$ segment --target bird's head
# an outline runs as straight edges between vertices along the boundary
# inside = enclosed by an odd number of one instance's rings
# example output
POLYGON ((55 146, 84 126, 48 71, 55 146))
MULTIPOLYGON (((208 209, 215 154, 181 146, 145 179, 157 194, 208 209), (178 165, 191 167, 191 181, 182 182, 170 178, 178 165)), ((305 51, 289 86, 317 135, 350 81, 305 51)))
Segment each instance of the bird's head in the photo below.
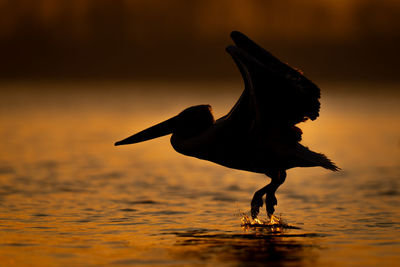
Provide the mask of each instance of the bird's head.
POLYGON ((173 133, 181 138, 189 138, 197 135, 203 132, 208 128, 213 125, 215 121, 211 111, 211 106, 207 105, 198 105, 187 108, 177 115, 160 123, 146 129, 127 138, 122 140, 115 143, 115 146, 121 145, 132 144, 141 142, 159 137, 173 133))

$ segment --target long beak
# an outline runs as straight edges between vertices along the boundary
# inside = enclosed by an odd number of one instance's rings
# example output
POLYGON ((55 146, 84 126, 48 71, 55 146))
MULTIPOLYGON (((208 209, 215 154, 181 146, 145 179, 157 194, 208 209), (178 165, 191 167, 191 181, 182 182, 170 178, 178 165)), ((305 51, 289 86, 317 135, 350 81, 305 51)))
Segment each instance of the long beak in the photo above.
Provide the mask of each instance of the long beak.
POLYGON ((165 121, 148 128, 127 138, 117 142, 114 145, 116 146, 137 143, 152 139, 166 135, 172 133, 174 129, 176 124, 176 120, 177 116, 175 116, 165 121))

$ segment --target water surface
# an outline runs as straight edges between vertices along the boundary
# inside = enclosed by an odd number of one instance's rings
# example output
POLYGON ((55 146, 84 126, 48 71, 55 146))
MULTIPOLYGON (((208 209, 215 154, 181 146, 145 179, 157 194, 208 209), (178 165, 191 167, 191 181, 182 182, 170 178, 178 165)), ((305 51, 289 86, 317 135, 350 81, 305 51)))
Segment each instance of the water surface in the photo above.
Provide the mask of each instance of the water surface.
POLYGON ((289 170, 286 182, 279 188, 276 213, 290 224, 300 228, 271 233, 265 229, 248 229, 241 227, 241 212, 249 212, 249 204, 253 193, 270 181, 263 175, 228 169, 208 162, 183 156, 174 151, 165 137, 133 146, 114 147, 113 142, 176 114, 190 105, 210 103, 218 117, 229 110, 240 94, 240 87, 221 84, 207 85, 209 90, 205 91, 201 85, 141 84, 3 84, 0 100, 0 266, 184 266, 262 266, 271 264, 282 266, 396 266, 400 260, 400 102, 399 94, 351 93, 353 87, 349 86, 337 94, 328 88, 323 93, 321 117, 316 121, 299 125, 304 131, 303 143, 315 151, 325 153, 343 169, 339 174, 319 168, 289 170))

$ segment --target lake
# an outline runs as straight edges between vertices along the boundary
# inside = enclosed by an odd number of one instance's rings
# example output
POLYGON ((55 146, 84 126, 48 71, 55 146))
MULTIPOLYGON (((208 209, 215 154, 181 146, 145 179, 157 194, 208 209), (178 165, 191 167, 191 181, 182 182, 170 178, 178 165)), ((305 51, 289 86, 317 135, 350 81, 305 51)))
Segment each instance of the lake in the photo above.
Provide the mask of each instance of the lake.
MULTIPOLYGON (((175 152, 166 137, 130 146, 114 147, 114 142, 175 115, 188 106, 211 103, 216 117, 224 115, 240 96, 242 86, 225 83, 198 84, 182 83, 102 83, 86 82, 52 83, 1 83, 0 107, 0 266, 271 266, 398 266, 400 259, 400 90, 398 85, 373 86, 329 84, 322 86, 322 114, 316 121, 299 124, 304 133, 302 143, 332 159, 343 170, 335 173, 319 168, 298 168, 289 170, 286 181, 277 191, 276 215, 295 228, 272 231, 267 228, 247 228, 241 226, 241 213, 249 214, 251 197, 270 180, 264 175, 229 169, 212 163, 184 156, 175 152)), ((267 217, 263 207, 261 217, 267 217)))

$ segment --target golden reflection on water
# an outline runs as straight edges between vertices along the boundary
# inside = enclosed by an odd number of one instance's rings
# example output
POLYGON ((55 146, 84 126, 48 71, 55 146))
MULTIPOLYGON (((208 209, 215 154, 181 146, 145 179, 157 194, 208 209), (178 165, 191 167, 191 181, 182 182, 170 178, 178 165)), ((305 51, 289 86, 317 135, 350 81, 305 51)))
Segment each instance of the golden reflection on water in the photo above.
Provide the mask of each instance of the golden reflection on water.
POLYGON ((161 92, 162 85, 150 85, 143 91, 136 90, 135 85, 121 85, 116 91, 105 91, 109 87, 74 91, 69 88, 86 88, 91 86, 75 84, 61 86, 61 91, 46 90, 46 85, 36 85, 35 94, 25 88, 35 86, 29 85, 8 85, 8 91, 1 92, 0 127, 0 266, 57 266, 204 265, 236 266, 243 264, 262 265, 269 263, 278 265, 325 266, 355 266, 394 265, 400 261, 400 240, 399 231, 400 158, 399 95, 380 96, 332 94, 324 93, 321 117, 317 121, 301 124, 304 134, 304 144, 317 151, 325 153, 344 170, 335 174, 321 169, 295 169, 289 171, 287 181, 278 191, 277 213, 286 223, 300 229, 290 228, 280 230, 242 228, 238 210, 248 211, 252 194, 268 181, 261 175, 227 169, 214 164, 183 156, 173 151, 166 137, 133 146, 114 148, 112 142, 174 115, 189 105, 210 103, 218 116, 227 112, 240 93, 240 89, 204 92, 198 89, 175 91, 167 90, 169 95, 161 92))

